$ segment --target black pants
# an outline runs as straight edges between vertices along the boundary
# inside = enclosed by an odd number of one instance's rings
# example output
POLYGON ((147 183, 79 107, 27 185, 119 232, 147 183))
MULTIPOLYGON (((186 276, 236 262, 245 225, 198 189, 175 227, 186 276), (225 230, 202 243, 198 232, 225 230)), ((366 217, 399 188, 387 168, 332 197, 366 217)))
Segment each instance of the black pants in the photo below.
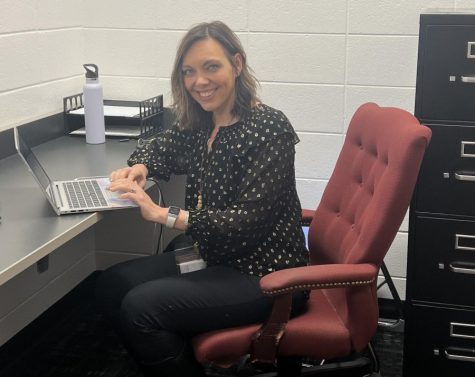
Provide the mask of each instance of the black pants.
MULTIPOLYGON (((126 347, 139 364, 151 375, 174 376, 200 375, 200 367, 194 359, 189 340, 193 336, 202 332, 264 321, 270 312, 273 299, 262 295, 259 286, 259 278, 243 274, 230 267, 216 266, 180 275, 176 267, 174 251, 153 256, 136 259, 115 265, 103 272, 99 278, 97 288, 97 298, 99 304, 121 337, 126 347)), ((304 306, 306 299, 305 294, 294 294, 293 313, 300 311, 304 306)))

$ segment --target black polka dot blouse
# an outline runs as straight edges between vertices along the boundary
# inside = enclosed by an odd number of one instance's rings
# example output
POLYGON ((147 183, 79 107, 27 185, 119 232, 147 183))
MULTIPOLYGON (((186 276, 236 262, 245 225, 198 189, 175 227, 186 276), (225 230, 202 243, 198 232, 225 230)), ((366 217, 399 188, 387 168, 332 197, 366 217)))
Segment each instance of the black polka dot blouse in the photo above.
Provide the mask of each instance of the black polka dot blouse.
POLYGON ((169 179, 171 174, 187 174, 185 207, 189 212, 189 227, 187 231, 197 243, 203 258, 209 266, 218 265, 229 265, 249 275, 262 276, 273 271, 307 264, 308 257, 301 225, 301 206, 296 190, 294 162, 295 148, 298 138, 289 121, 283 113, 261 103, 253 109, 247 118, 220 129, 212 145, 212 150, 208 153, 207 142, 213 127, 211 123, 207 129, 193 130, 180 130, 176 125, 160 134, 154 141, 136 150, 128 161, 129 166, 140 162, 147 166, 149 174, 165 180, 169 179), (197 209, 198 197, 202 193, 202 209, 197 209))

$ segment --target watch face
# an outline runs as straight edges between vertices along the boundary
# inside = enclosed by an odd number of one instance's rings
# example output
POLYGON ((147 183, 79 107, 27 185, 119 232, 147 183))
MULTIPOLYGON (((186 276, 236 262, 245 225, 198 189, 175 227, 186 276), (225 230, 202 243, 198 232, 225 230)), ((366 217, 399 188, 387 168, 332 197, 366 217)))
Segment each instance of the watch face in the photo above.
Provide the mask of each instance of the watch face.
POLYGON ((180 212, 180 208, 175 206, 170 206, 168 212, 167 218, 165 224, 165 226, 169 228, 173 228, 176 221, 180 212))

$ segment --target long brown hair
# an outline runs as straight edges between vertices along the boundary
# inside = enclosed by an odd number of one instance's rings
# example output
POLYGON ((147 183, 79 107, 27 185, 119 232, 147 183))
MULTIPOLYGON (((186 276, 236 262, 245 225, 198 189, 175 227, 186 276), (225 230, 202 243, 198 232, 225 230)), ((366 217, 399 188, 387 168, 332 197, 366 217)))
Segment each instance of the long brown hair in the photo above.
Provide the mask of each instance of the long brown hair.
POLYGON ((232 66, 236 68, 235 62, 233 58, 236 54, 240 54, 242 58, 242 70, 236 79, 235 88, 235 102, 231 111, 232 115, 242 119, 248 115, 253 105, 259 102, 257 95, 257 89, 258 83, 247 63, 246 55, 240 41, 236 35, 227 25, 220 21, 216 21, 208 23, 201 23, 191 28, 183 38, 178 48, 171 77, 172 97, 172 107, 179 123, 181 128, 193 128, 206 127, 211 122, 212 116, 211 112, 206 112, 191 96, 185 88, 182 70, 183 59, 185 55, 194 43, 201 40, 211 38, 218 42, 222 47, 232 66))

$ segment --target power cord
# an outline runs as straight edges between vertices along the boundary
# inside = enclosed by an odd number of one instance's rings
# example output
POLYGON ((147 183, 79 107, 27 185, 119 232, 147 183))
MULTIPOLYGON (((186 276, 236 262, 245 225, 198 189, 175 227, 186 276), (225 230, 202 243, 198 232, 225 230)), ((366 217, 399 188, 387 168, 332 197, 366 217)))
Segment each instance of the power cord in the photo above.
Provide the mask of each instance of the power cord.
MULTIPOLYGON (((154 223, 154 229, 153 233, 154 239, 157 239, 157 245, 154 255, 158 254, 160 248, 161 240, 163 233, 163 225, 158 223, 154 223), (158 237, 157 235, 158 232, 158 237)), ((150 177, 146 180, 153 182, 158 192, 158 204, 163 207, 165 207, 166 206, 163 197, 159 182, 158 181, 155 177, 150 177)))

